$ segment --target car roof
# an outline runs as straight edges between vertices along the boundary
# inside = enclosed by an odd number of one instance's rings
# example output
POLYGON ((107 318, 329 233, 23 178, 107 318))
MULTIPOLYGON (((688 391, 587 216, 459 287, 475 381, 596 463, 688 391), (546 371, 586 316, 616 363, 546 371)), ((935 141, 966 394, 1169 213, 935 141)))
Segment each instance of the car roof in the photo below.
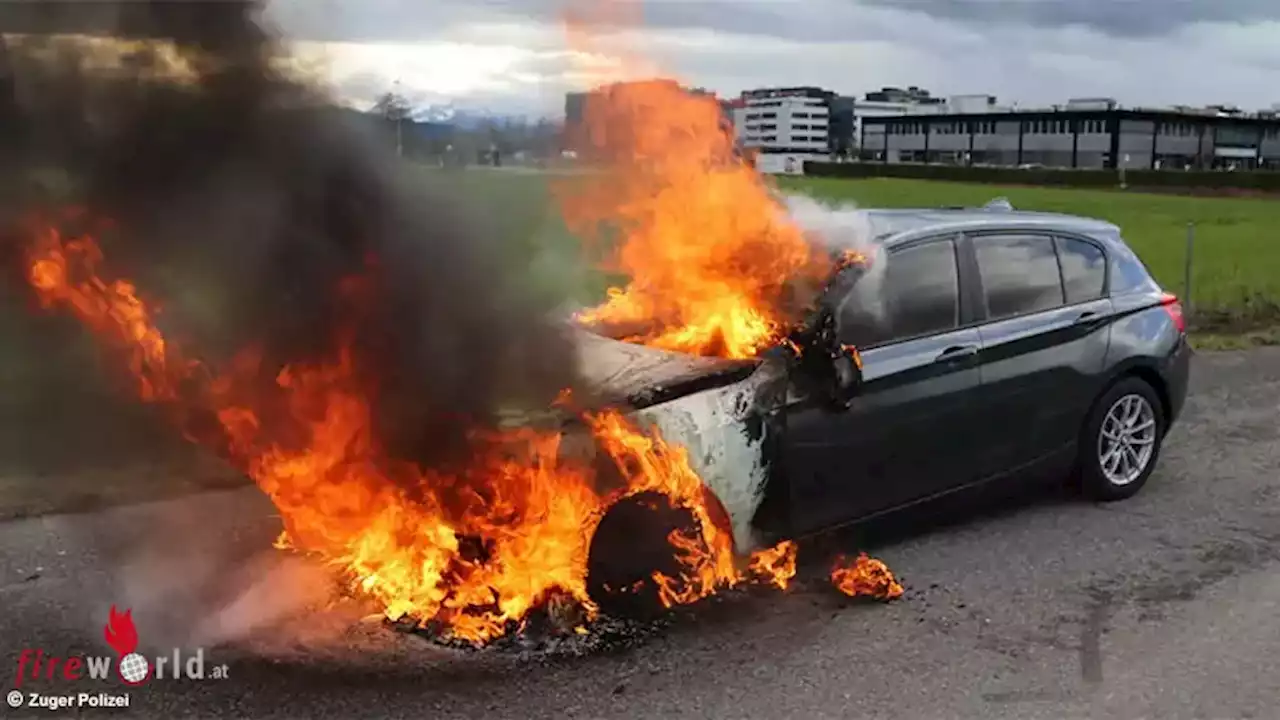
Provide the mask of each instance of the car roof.
POLYGON ((917 210, 868 210, 872 226, 884 240, 904 240, 926 232, 930 234, 952 231, 1031 228, 1036 229, 1048 229, 1085 234, 1099 234, 1110 235, 1119 231, 1116 225, 1102 220, 1055 213, 1020 211, 993 211, 978 209, 921 209, 917 210), (878 231, 883 227, 884 233, 878 231))
MULTIPOLYGON (((867 208, 859 211, 869 225, 873 243, 888 247, 928 235, 983 230, 1048 230, 1080 234, 1103 239, 1111 239, 1119 236, 1119 229, 1115 224, 1099 219, 1056 213, 1013 210, 1004 199, 996 199, 984 207, 970 208, 927 208, 893 209, 867 208)), ((866 235, 835 232, 823 233, 826 241, 836 249, 855 249, 857 244, 866 242, 866 235)))

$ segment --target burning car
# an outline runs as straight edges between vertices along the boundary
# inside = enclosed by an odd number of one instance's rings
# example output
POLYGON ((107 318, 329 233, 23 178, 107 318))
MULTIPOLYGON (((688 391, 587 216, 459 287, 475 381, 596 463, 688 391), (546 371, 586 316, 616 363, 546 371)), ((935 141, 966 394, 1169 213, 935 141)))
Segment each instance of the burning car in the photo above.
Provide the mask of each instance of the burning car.
MULTIPOLYGON (((1162 293, 1110 224, 997 209, 847 212, 785 197, 739 157, 717 101, 667 82, 618 83, 584 107, 582 151, 593 172, 574 173, 556 193, 559 216, 597 266, 628 278, 602 304, 579 313, 571 344, 544 320, 486 240, 403 184, 404 176, 318 118, 301 134, 292 89, 251 81, 247 104, 237 82, 196 82, 177 90, 181 118, 201 118, 169 144, 154 144, 155 121, 127 126, 126 141, 104 134, 83 202, 68 218, 34 217, 20 230, 24 276, 41 308, 71 314, 110 352, 140 400, 165 407, 184 433, 251 478, 276 507, 282 527, 277 546, 317 557, 382 616, 449 641, 483 644, 526 628, 535 610, 546 609, 559 632, 582 634, 604 600, 653 593, 662 606, 689 603, 747 580, 786 589, 795 573, 795 537, 999 477, 1009 468, 1075 469, 1097 495, 1120 498, 1143 485, 1185 394, 1188 351, 1178 301, 1162 293), (245 286, 210 349, 180 321, 161 323, 171 263, 222 289, 245 286), (150 173, 118 173, 142 148, 155 151, 150 173), (214 110, 254 130, 223 135, 214 110), (199 162, 171 163, 174 148, 200 149, 199 162)), ((904 592, 882 564, 862 556, 838 562, 831 579, 842 592, 892 598, 904 592)), ((224 43, 258 63, 261 35, 240 21, 245 40, 224 43)), ((118 102, 155 98, 126 84, 118 102)), ((208 73, 242 64, 195 62, 208 73)))
MULTIPOLYGON (((738 554, 1006 477, 1076 477, 1091 496, 1109 501, 1136 494, 1155 468, 1162 440, 1184 404, 1190 353, 1178 299, 1162 291, 1111 223, 1069 216, 1015 211, 1002 201, 977 209, 869 211, 854 212, 860 233, 827 218, 809 233, 832 253, 862 258, 838 267, 807 321, 774 347, 750 359, 694 356, 582 332, 582 364, 597 387, 675 445, 683 446, 738 554)), ((608 568, 592 569, 613 584, 641 581, 653 570, 635 549, 662 544, 646 542, 642 514, 622 504, 610 511, 630 516, 615 529, 607 516, 598 533, 623 546, 608 568)))

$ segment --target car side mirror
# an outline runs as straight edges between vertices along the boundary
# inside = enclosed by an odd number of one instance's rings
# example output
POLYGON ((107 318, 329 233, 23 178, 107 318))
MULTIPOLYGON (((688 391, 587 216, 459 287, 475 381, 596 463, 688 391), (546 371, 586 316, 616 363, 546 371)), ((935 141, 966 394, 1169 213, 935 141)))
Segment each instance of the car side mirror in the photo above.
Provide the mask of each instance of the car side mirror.
POLYGON ((861 390, 863 380, 861 355, 856 348, 846 345, 836 345, 831 354, 831 386, 829 390, 829 401, 830 409, 840 411, 848 409, 861 390))
POLYGON ((863 380, 861 356, 855 347, 841 344, 838 340, 835 315, 830 306, 821 306, 810 323, 800 329, 789 338, 787 344, 791 349, 802 376, 807 378, 807 383, 823 407, 834 412, 846 410, 860 392, 863 380))

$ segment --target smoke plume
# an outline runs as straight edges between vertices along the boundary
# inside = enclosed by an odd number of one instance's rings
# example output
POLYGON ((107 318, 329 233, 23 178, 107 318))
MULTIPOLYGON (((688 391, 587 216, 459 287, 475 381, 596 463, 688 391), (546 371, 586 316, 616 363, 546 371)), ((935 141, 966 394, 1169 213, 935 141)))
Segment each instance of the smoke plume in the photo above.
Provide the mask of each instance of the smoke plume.
POLYGON ((847 309, 855 310, 863 322, 884 325, 888 320, 885 298, 883 292, 883 280, 886 266, 883 247, 875 241, 876 231, 867 212, 850 203, 835 204, 818 200, 806 195, 790 194, 782 197, 787 215, 822 246, 839 248, 859 252, 867 258, 867 270, 858 274, 858 278, 843 301, 841 308, 833 308, 839 315, 847 309))
POLYGON ((121 2, 78 3, 9 3, 0 14, 0 29, 30 32, 89 29, 99 34, 168 39, 172 45, 149 44, 112 56, 99 44, 31 35, 6 41, 12 98, 0 97, 6 127, 0 152, 18 161, 4 164, 4 220, 23 215, 51 184, 115 228, 99 238, 111 267, 174 305, 165 321, 207 354, 261 344, 265 382, 285 363, 321 357, 332 350, 337 328, 358 327, 352 348, 357 367, 367 376, 380 437, 400 455, 434 466, 456 459, 465 448, 463 428, 489 422, 503 405, 546 402, 574 380, 573 347, 526 289, 519 268, 504 260, 501 239, 458 211, 458 198, 431 196, 349 112, 336 109, 323 92, 284 75, 280 43, 257 22, 259 4, 242 0, 121 2), (335 291, 341 280, 358 274, 372 279, 358 302, 335 291))
MULTIPOLYGON (((374 433, 391 455, 427 466, 445 467, 468 456, 468 428, 490 424, 508 406, 544 406, 576 380, 576 355, 571 341, 505 254, 502 239, 453 196, 427 190, 419 172, 400 163, 361 116, 336 108, 325 93, 283 73, 281 43, 258 23, 259 3, 240 1, 123 0, 91 3, 5 3, 0 9, 0 187, 1 261, 14 274, 26 241, 18 221, 54 207, 77 206, 83 218, 111 221, 97 236, 111 274, 136 280, 143 295, 162 301, 164 334, 210 365, 226 362, 238 350, 256 345, 261 351, 260 383, 268 388, 283 365, 330 360, 342 331, 375 417, 374 433), (129 46, 52 35, 74 31, 166 40, 129 46), (352 276, 366 280, 355 295, 338 290, 352 276)), ((206 551, 194 565, 172 536, 150 535, 102 550, 119 564, 125 599, 141 607, 168 608, 166 623, 179 626, 192 616, 215 623, 198 631, 209 637, 235 636, 296 607, 257 602, 298 584, 296 572, 247 577, 243 556, 206 551), (227 602, 227 577, 251 592, 227 602)), ((174 532, 222 532, 205 516, 174 532)))

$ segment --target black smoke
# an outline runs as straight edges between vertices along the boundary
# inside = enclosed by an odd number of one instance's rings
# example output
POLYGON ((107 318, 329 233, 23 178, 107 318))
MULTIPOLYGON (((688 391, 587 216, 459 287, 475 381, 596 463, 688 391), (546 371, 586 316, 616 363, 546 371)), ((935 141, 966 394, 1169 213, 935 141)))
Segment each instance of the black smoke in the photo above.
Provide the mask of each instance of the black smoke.
MULTIPOLYGON (((118 2, 0 3, 0 30, 8 35, 0 49, 0 155, 0 221, 10 222, 52 202, 76 204, 115 223, 100 239, 113 271, 137 279, 143 291, 170 301, 166 329, 217 363, 236 349, 257 343, 264 348, 263 383, 282 365, 329 357, 339 328, 353 324, 359 329, 352 350, 375 409, 377 435, 400 456, 436 466, 465 456, 464 430, 493 422, 498 410, 511 405, 544 405, 576 378, 573 347, 504 254, 503 240, 452 194, 428 191, 421 172, 405 168, 357 115, 337 108, 323 92, 281 72, 282 44, 259 23, 260 4, 244 1, 122 0, 118 2), (106 69, 90 46, 50 37, 59 32, 166 39, 176 49, 172 56, 145 44, 106 69), (370 277, 369 295, 356 304, 335 291, 343 277, 370 277), (184 81, 170 81, 174 57, 188 69, 184 81)), ((10 260, 23 237, 11 232, 5 247, 10 260)))

